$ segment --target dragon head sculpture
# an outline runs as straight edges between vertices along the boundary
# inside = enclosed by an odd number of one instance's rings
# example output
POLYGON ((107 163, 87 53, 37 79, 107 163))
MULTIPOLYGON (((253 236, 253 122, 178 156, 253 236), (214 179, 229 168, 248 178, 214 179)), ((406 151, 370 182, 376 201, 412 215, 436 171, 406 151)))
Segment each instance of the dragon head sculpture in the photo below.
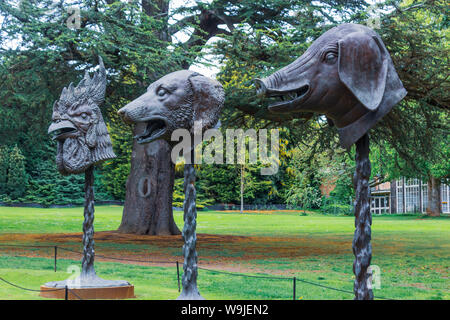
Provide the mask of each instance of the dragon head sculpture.
POLYGON ((87 71, 84 77, 75 88, 72 83, 67 87, 63 89, 60 98, 55 102, 53 107, 52 122, 47 132, 52 135, 53 140, 57 140, 57 154, 56 159, 58 170, 63 175, 82 173, 91 166, 101 161, 114 158, 115 156, 110 138, 100 110, 99 106, 104 100, 106 85, 106 71, 101 57, 99 57, 99 69, 91 78, 87 71))

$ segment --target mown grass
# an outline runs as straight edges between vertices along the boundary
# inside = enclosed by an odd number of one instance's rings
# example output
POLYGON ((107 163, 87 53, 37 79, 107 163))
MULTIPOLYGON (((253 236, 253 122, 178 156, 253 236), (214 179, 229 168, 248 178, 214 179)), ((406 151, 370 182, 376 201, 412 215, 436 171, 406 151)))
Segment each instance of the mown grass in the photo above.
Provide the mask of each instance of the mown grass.
MULTIPOLYGON (((282 281, 237 277, 214 273, 209 271, 199 270, 199 288, 202 295, 208 299, 292 299, 292 285, 291 280, 282 281)), ((131 265, 124 265, 116 263, 96 263, 96 272, 106 279, 125 279, 131 282, 135 287, 136 299, 176 299, 179 295, 178 291, 176 267, 150 267, 131 265)), ((0 264, 1 276, 11 282, 36 289, 46 281, 62 280, 69 277, 65 271, 71 265, 79 266, 79 261, 62 259, 57 262, 61 271, 54 273, 51 259, 17 257, 2 257, 0 264), (19 269, 14 267, 20 265, 19 269)), ((30 292, 8 286, 2 283, 0 287, 0 295, 2 299, 42 299, 37 292, 30 292)))
MULTIPOLYGON (((353 283, 351 241, 354 229, 353 217, 314 214, 306 216, 296 213, 246 214, 205 211, 198 211, 198 233, 244 236, 272 237, 262 244, 268 249, 257 257, 246 258, 254 243, 238 244, 226 246, 220 243, 210 243, 205 247, 199 246, 200 261, 212 262, 218 259, 237 260, 229 266, 238 268, 244 266, 247 273, 262 273, 296 277, 324 285, 351 291, 353 283), (299 254, 280 257, 271 249, 281 245, 299 254)), ((402 216, 374 216, 372 234, 373 256, 372 264, 379 266, 381 270, 381 289, 374 290, 376 296, 398 299, 450 299, 449 286, 450 221, 449 217, 427 218, 418 215, 402 216)), ((219 274, 200 269, 198 283, 201 294, 208 299, 292 299, 292 280, 278 281, 219 274)), ((81 232, 82 218, 82 208, 46 209, 0 207, 0 233, 58 233, 81 232)), ((134 283, 137 299, 174 299, 178 296, 175 265, 171 267, 152 267, 96 261, 97 274, 108 279, 125 279, 134 283)), ((4 254, 0 259, 0 276, 25 287, 36 288, 48 281, 65 279, 69 276, 65 271, 70 264, 80 265, 78 260, 58 259, 58 272, 53 272, 53 260, 48 258, 12 257, 4 254)), ((122 206, 96 206, 95 231, 116 230, 121 221, 122 206)), ((297 287, 297 298, 308 299, 352 299, 352 295, 298 282, 297 287)), ((10 287, 0 282, 0 299, 39 299, 37 294, 10 287)), ((123 250, 138 251, 166 250, 155 245, 102 243, 98 248, 115 247, 123 250)), ((182 212, 177 211, 174 216, 178 226, 182 229, 182 212)), ((174 253, 178 249, 171 248, 167 251, 174 253)))
MULTIPOLYGON (((329 235, 348 235, 354 231, 353 217, 347 216, 336 216, 316 214, 304 216, 300 213, 282 213, 260 214, 250 213, 246 214, 209 211, 198 211, 198 221, 197 232, 202 233, 256 236, 300 236, 324 234, 329 235)), ((0 233, 54 233, 81 232, 83 217, 83 209, 79 207, 69 208, 30 208, 0 207, 0 233)), ((445 236, 449 236, 450 221, 449 217, 429 218, 423 218, 418 215, 385 215, 374 217, 373 230, 379 234, 388 234, 402 232, 418 234, 422 234, 440 239, 445 236)), ((121 220, 123 206, 95 206, 95 231, 116 230, 121 220)), ((183 223, 181 211, 175 211, 174 215, 177 225, 182 228, 183 223)))

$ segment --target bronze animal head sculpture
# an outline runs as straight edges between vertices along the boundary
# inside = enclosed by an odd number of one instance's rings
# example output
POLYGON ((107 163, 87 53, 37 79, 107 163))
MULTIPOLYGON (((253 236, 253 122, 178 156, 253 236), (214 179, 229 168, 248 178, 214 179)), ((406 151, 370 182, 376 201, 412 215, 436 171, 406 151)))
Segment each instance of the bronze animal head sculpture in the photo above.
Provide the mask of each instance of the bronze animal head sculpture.
POLYGON ((75 88, 71 82, 68 88, 64 88, 58 101, 55 102, 53 107, 52 122, 47 132, 53 135, 53 139, 57 141, 57 154, 56 159, 58 170, 62 175, 82 173, 91 166, 101 161, 114 158, 115 156, 110 138, 100 110, 99 106, 104 100, 106 85, 106 71, 100 56, 99 59, 99 69, 91 79, 87 71, 84 77, 75 88))
POLYGON ((390 56, 379 35, 371 29, 365 26, 356 24, 343 24, 329 30, 319 37, 307 50, 304 54, 292 63, 264 79, 256 79, 257 93, 261 95, 282 97, 282 101, 269 106, 270 112, 285 113, 309 112, 324 114, 335 124, 338 129, 341 144, 344 148, 348 148, 360 138, 397 104, 407 94, 396 72, 390 56))
MULTIPOLYGON (((144 132, 134 137, 138 143, 145 144, 162 138, 171 144, 172 133, 178 129, 185 129, 189 131, 191 139, 197 129, 196 123, 201 122, 201 131, 206 130, 214 127, 218 122, 221 109, 223 107, 225 94, 221 84, 216 81, 194 72, 186 70, 181 70, 169 74, 151 84, 145 93, 119 110, 118 112, 126 123, 139 125, 145 127, 144 132)), ((183 204, 184 210, 184 220, 183 235, 184 243, 183 250, 184 262, 183 267, 184 271, 182 281, 183 289, 178 299, 196 300, 203 299, 197 289, 197 280, 196 221, 197 214, 196 207, 195 174, 195 168, 193 162, 194 153, 191 145, 187 155, 191 161, 186 162, 184 169, 184 183, 185 199, 183 204)))
POLYGON ((170 142, 172 132, 177 129, 186 129, 193 133, 194 121, 202 121, 202 131, 214 127, 218 121, 221 109, 224 102, 224 91, 220 83, 193 71, 185 70, 180 70, 169 74, 154 82, 148 87, 147 92, 120 109, 118 112, 126 123, 130 124, 135 123, 146 123, 146 128, 143 133, 136 136, 137 142, 141 144, 150 142, 160 139, 164 139, 170 142))

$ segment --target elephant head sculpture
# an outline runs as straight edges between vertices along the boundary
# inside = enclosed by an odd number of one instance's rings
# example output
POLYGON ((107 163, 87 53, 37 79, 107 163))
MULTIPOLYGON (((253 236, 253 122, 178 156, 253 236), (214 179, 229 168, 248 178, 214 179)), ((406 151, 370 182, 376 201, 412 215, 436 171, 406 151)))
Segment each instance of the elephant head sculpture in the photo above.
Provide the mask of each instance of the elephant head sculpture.
POLYGON ((84 77, 75 88, 72 83, 66 88, 64 88, 58 101, 55 102, 53 107, 52 122, 47 132, 58 142, 56 161, 59 172, 64 175, 81 173, 91 166, 101 161, 114 158, 115 156, 112 147, 112 143, 102 116, 99 106, 104 100, 106 85, 106 71, 101 57, 99 57, 99 69, 91 79, 87 71, 84 77))
POLYGON ((217 124, 222 106, 224 102, 224 91, 221 84, 198 73, 187 70, 181 70, 169 74, 161 78, 150 85, 145 93, 122 108, 118 112, 126 123, 131 124, 142 123, 146 123, 146 128, 143 133, 139 134, 134 138, 141 144, 148 143, 159 139, 163 139, 170 142, 172 132, 177 129, 186 129, 193 133, 194 122, 201 121, 203 130, 211 128, 217 124))
POLYGON ((261 95, 281 97, 281 101, 269 106, 269 111, 277 113, 290 113, 307 112, 325 114, 338 129, 341 144, 344 148, 348 148, 360 138, 397 104, 407 94, 396 72, 390 56, 379 35, 368 27, 356 24, 343 24, 329 30, 319 37, 307 50, 304 54, 292 63, 264 79, 256 79, 257 94, 261 95))

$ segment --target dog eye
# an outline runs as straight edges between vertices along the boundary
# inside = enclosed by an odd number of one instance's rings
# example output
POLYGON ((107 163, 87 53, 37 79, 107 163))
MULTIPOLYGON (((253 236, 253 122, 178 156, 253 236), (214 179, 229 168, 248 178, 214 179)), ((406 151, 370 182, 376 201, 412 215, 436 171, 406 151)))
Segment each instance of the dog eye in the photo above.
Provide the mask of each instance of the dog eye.
POLYGON ((325 56, 325 61, 326 63, 331 64, 335 63, 337 58, 337 54, 333 52, 328 52, 325 56))
POLYGON ((161 97, 164 97, 162 96, 166 95, 167 92, 168 91, 163 88, 159 88, 157 92, 157 95, 161 97))

